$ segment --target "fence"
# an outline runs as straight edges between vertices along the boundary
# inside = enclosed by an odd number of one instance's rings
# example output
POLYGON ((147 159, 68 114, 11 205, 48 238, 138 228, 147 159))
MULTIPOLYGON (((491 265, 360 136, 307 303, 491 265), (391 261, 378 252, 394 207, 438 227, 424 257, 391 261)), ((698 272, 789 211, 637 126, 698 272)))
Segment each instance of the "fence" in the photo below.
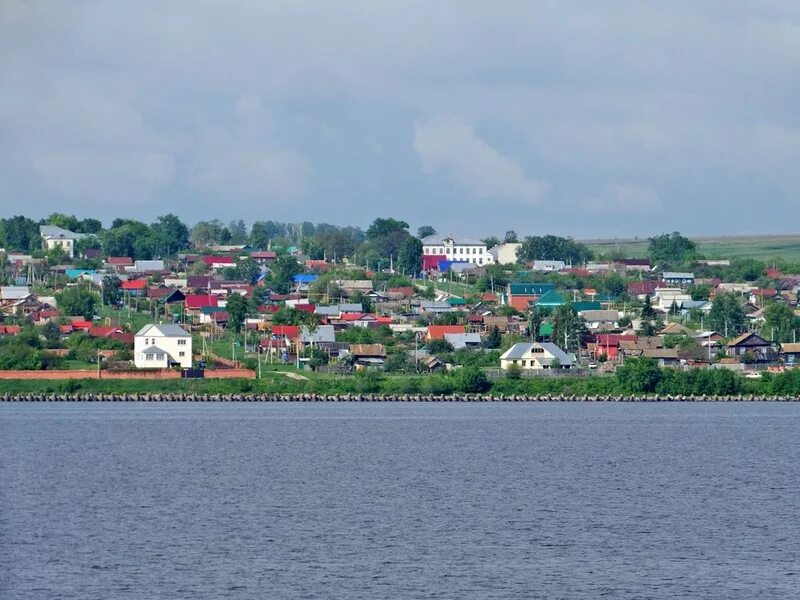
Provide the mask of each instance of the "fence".
MULTIPOLYGON (((0 370, 0 380, 56 380, 79 379, 130 380, 148 380, 181 379, 181 371, 171 370, 125 371, 101 371, 99 375, 97 369, 91 370, 43 370, 39 371, 5 370, 0 370)), ((246 378, 251 379, 255 378, 255 371, 247 369, 206 369, 203 374, 203 378, 246 378)))
MULTIPOLYGON (((593 376, 597 371, 588 369, 524 369, 519 372, 522 378, 552 378, 575 377, 583 378, 593 376)), ((507 376, 507 371, 497 368, 495 369, 486 369, 485 372, 488 378, 493 379, 497 379, 507 376)))

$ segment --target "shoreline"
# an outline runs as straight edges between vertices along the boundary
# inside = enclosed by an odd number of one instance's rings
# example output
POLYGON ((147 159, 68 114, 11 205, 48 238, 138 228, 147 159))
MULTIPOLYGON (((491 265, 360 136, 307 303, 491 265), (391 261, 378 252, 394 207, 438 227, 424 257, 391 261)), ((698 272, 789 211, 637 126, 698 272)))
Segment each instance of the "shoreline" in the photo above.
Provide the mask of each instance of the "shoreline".
POLYGON ((611 396, 541 395, 508 395, 459 394, 445 395, 413 394, 277 394, 246 393, 214 394, 173 393, 153 394, 126 393, 122 394, 102 393, 30 393, 9 394, 0 394, 0 403, 104 402, 109 403, 208 403, 212 402, 249 403, 310 402, 314 403, 353 402, 453 403, 460 402, 480 403, 497 402, 516 402, 535 403, 550 402, 616 403, 623 402, 633 403, 726 402, 800 402, 800 397, 788 396, 746 395, 679 396, 633 395, 611 396))

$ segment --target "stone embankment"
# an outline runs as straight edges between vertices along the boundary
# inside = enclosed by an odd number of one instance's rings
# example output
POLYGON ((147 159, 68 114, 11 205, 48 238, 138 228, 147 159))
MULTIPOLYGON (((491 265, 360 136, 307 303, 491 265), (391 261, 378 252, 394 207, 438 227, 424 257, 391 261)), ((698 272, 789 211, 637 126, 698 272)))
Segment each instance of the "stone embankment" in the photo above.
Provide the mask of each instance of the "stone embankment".
POLYGON ((465 394, 438 396, 434 395, 392 394, 345 394, 341 395, 313 394, 273 394, 251 393, 211 394, 177 393, 29 393, 10 394, 0 394, 0 402, 410 402, 595 402, 777 402, 787 402, 800 401, 799 397, 778 397, 758 395, 713 396, 657 396, 635 395, 605 396, 545 395, 532 396, 520 395, 493 395, 465 394))

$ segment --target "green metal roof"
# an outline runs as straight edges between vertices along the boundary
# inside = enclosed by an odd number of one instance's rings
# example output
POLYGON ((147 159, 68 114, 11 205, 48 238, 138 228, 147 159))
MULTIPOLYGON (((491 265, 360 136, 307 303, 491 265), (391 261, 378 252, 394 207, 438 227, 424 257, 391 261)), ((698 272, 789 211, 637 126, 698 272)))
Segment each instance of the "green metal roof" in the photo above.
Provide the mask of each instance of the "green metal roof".
POLYGON ((457 306, 466 305, 466 300, 462 298, 450 297, 452 298, 448 298, 447 302, 452 306, 457 306))
POLYGON ((539 298, 536 303, 536 306, 547 307, 557 307, 565 304, 565 300, 563 296, 554 290, 550 290, 539 298))
POLYGON ((554 329, 554 325, 548 322, 544 322, 540 324, 538 333, 539 337, 552 337, 554 329))
POLYGON ((573 309, 577 312, 585 311, 590 310, 601 310, 603 305, 598 301, 580 301, 572 304, 573 309))
POLYGON ((510 294, 515 295, 537 295, 537 296, 545 294, 550 291, 555 289, 554 284, 546 283, 522 283, 518 282, 516 283, 511 283, 508 285, 510 294))

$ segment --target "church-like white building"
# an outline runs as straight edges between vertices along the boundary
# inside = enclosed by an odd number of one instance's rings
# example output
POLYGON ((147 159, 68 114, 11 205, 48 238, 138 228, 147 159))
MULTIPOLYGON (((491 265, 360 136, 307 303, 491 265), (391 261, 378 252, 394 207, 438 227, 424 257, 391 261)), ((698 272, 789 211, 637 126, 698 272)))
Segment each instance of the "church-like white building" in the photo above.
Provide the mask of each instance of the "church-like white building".
POLYGON ((451 236, 434 235, 421 239, 423 246, 423 256, 444 256, 446 260, 462 262, 469 262, 476 265, 494 264, 495 260, 488 250, 485 243, 479 240, 467 239, 456 239, 451 236))

